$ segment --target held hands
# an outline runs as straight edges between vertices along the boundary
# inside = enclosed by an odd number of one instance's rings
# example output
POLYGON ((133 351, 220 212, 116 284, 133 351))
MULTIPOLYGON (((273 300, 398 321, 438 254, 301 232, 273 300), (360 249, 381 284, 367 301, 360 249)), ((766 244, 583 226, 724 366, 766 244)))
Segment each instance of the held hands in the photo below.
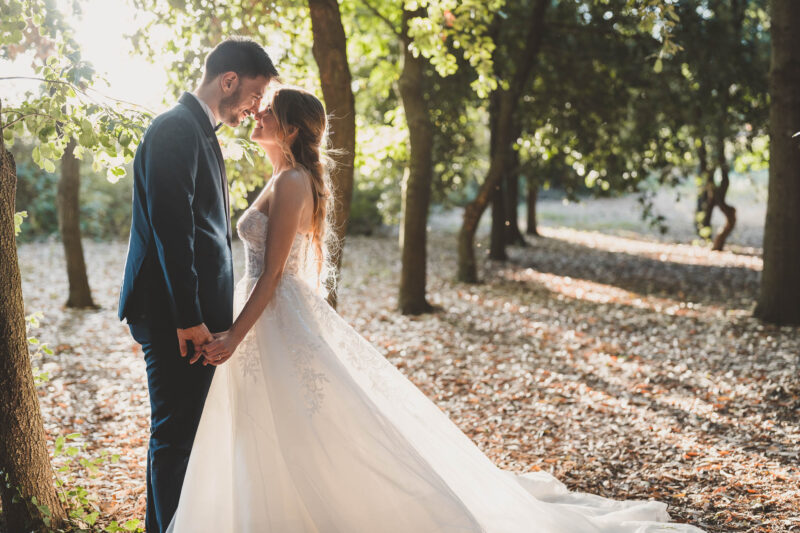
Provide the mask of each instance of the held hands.
POLYGON ((179 342, 181 356, 186 357, 189 351, 188 346, 189 341, 193 346, 194 350, 190 360, 190 364, 197 362, 204 353, 203 349, 206 344, 214 340, 214 338, 204 323, 184 329, 177 329, 177 334, 179 342))
POLYGON ((214 334, 215 339, 204 347, 205 359, 204 364, 211 364, 215 366, 219 366, 228 360, 233 354, 241 341, 230 329, 223 332, 214 334))

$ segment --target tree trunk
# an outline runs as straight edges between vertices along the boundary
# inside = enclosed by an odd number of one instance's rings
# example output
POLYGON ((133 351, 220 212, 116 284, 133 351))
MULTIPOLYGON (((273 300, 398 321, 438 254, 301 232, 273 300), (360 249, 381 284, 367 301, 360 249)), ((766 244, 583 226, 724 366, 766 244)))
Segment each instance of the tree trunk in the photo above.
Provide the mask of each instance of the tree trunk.
POLYGON ((402 31, 403 65, 398 86, 409 130, 410 152, 410 161, 404 184, 403 241, 401 259, 401 277, 399 291, 399 309, 404 314, 419 314, 432 310, 426 299, 426 257, 427 223, 433 173, 432 155, 433 139, 433 127, 425 99, 424 74, 428 64, 421 54, 415 58, 409 47, 411 42, 408 32, 409 21, 416 16, 424 16, 424 9, 411 12, 404 10, 402 31))
POLYGON ((705 240, 711 236, 711 221, 713 210, 715 205, 714 198, 714 176, 716 172, 716 167, 709 165, 707 149, 705 143, 702 139, 698 151, 698 157, 699 161, 698 172, 700 180, 695 218, 695 224, 697 235, 705 240))
POLYGON ((80 202, 79 198, 80 180, 80 161, 74 157, 75 140, 71 140, 67 146, 61 161, 61 177, 58 184, 57 201, 57 206, 60 231, 64 248, 69 286, 69 293, 66 306, 73 308, 96 308, 92 298, 88 280, 81 239, 80 222, 80 202))
POLYGON ((506 226, 508 219, 506 205, 506 201, 505 180, 501 179, 496 185, 492 194, 491 215, 492 221, 491 225, 489 257, 494 260, 506 261, 508 258, 505 248, 507 239, 506 226))
POLYGON ((0 426, 0 491, 7 532, 38 530, 49 521, 53 528, 61 526, 65 520, 65 512, 56 493, 37 394, 35 388, 27 346, 23 301, 14 230, 16 171, 13 157, 4 148, 0 131, 0 426), (33 501, 34 497, 39 506, 47 506, 51 515, 49 519, 33 501), (16 498, 19 493, 23 499, 16 498))
MULTIPOLYGON (((489 257, 494 260, 504 261, 508 259, 505 249, 506 243, 506 232, 505 228, 506 216, 506 203, 504 182, 501 178, 494 187, 491 197, 491 219, 490 238, 489 257)), ((490 130, 490 158, 494 158, 497 153, 498 145, 497 124, 499 119, 500 97, 499 93, 493 92, 490 96, 489 112, 490 130)))
POLYGON ((712 249, 718 251, 723 250, 727 239, 735 227, 736 219, 736 209, 732 206, 726 203, 726 196, 730 184, 729 173, 729 166, 724 154, 725 140, 720 140, 720 153, 718 162, 721 172, 721 181, 719 187, 716 187, 714 193, 714 204, 722 211, 726 218, 725 226, 719 231, 714 240, 712 249))
POLYGON ((535 236, 539 236, 537 225, 537 209, 538 192, 539 186, 532 174, 527 177, 527 223, 526 234, 535 236))
POLYGON ((529 17, 529 25, 524 47, 516 56, 518 62, 508 90, 498 89, 498 116, 496 126, 496 141, 492 142, 493 150, 488 173, 474 200, 466 206, 458 239, 458 266, 457 279, 463 282, 474 283, 478 281, 477 266, 474 250, 474 237, 481 217, 486 208, 499 181, 506 175, 513 156, 513 144, 519 136, 519 127, 514 119, 522 91, 532 71, 534 60, 541 46, 544 27, 544 15, 550 0, 539 0, 534 4, 529 17))
POLYGON ((800 129, 800 34, 800 3, 795 0, 770 0, 771 13, 770 130, 770 157, 768 199, 764 238, 764 260, 759 299, 754 314, 765 321, 780 324, 800 324, 800 215, 800 136, 793 137, 800 129))
MULTIPOLYGON (((332 260, 336 266, 337 276, 341 266, 343 248, 350 211, 354 181, 355 135, 356 135, 354 98, 351 86, 351 76, 346 51, 346 39, 337 0, 308 0, 312 25, 313 41, 312 51, 319 70, 322 90, 326 106, 326 110, 330 117, 330 139, 335 167, 331 175, 334 199, 333 214, 333 226, 331 230, 335 233, 337 244, 332 251, 332 260)), ((334 286, 328 299, 330 304, 335 307, 337 302, 337 294, 334 286)))
POLYGON ((527 242, 519 229, 518 207, 519 201, 519 152, 514 149, 512 157, 512 164, 507 176, 505 189, 506 211, 506 244, 514 246, 526 246, 527 242))

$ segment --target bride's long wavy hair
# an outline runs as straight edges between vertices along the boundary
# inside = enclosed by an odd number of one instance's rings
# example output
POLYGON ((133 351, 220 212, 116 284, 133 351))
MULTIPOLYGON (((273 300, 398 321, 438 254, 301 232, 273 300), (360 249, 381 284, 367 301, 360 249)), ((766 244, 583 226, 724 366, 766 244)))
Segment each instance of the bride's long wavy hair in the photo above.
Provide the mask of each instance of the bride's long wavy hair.
POLYGON ((335 272, 335 266, 331 265, 330 257, 337 244, 334 233, 329 230, 332 221, 333 201, 330 173, 333 169, 333 161, 326 153, 328 138, 328 119, 322 102, 311 93, 301 88, 284 86, 279 88, 274 92, 271 103, 271 108, 284 138, 289 137, 290 127, 297 127, 297 135, 291 145, 284 144, 283 148, 284 154, 293 166, 299 165, 306 169, 311 177, 313 203, 312 226, 312 240, 316 253, 318 278, 323 285, 331 286, 335 272))

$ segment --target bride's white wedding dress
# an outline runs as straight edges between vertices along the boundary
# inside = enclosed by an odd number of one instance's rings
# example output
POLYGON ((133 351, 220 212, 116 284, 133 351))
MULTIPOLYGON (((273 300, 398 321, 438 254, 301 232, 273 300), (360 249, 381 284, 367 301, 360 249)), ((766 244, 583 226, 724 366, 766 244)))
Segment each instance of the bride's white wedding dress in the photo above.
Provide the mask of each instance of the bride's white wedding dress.
MULTIPOLYGON (((667 523, 666 504, 648 501, 615 501, 588 494, 571 493, 553 476, 540 472, 519 476, 498 469, 450 419, 334 311, 316 290, 315 268, 308 239, 298 233, 274 297, 232 358, 216 370, 193 447, 177 511, 169 530, 178 533, 425 533, 470 532, 507 533, 556 532, 572 533, 609 532, 701 531, 689 525, 667 523)), ((267 217, 258 210, 248 209, 236 227, 246 248, 247 272, 236 288, 236 308, 239 312, 263 267, 267 217)))

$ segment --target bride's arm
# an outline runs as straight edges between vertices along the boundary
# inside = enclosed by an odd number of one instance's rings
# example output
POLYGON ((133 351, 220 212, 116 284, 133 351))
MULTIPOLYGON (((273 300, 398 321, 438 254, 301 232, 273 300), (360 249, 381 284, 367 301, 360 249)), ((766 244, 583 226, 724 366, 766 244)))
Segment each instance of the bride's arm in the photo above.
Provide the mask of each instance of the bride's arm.
POLYGON ((293 169, 276 176, 273 195, 270 202, 265 248, 264 269, 252 290, 242 310, 229 330, 219 335, 216 340, 206 346, 205 350, 207 363, 218 365, 224 363, 233 353, 246 334, 250 330, 273 297, 292 247, 296 234, 299 229, 306 202, 310 200, 306 183, 307 178, 299 171, 293 169))

